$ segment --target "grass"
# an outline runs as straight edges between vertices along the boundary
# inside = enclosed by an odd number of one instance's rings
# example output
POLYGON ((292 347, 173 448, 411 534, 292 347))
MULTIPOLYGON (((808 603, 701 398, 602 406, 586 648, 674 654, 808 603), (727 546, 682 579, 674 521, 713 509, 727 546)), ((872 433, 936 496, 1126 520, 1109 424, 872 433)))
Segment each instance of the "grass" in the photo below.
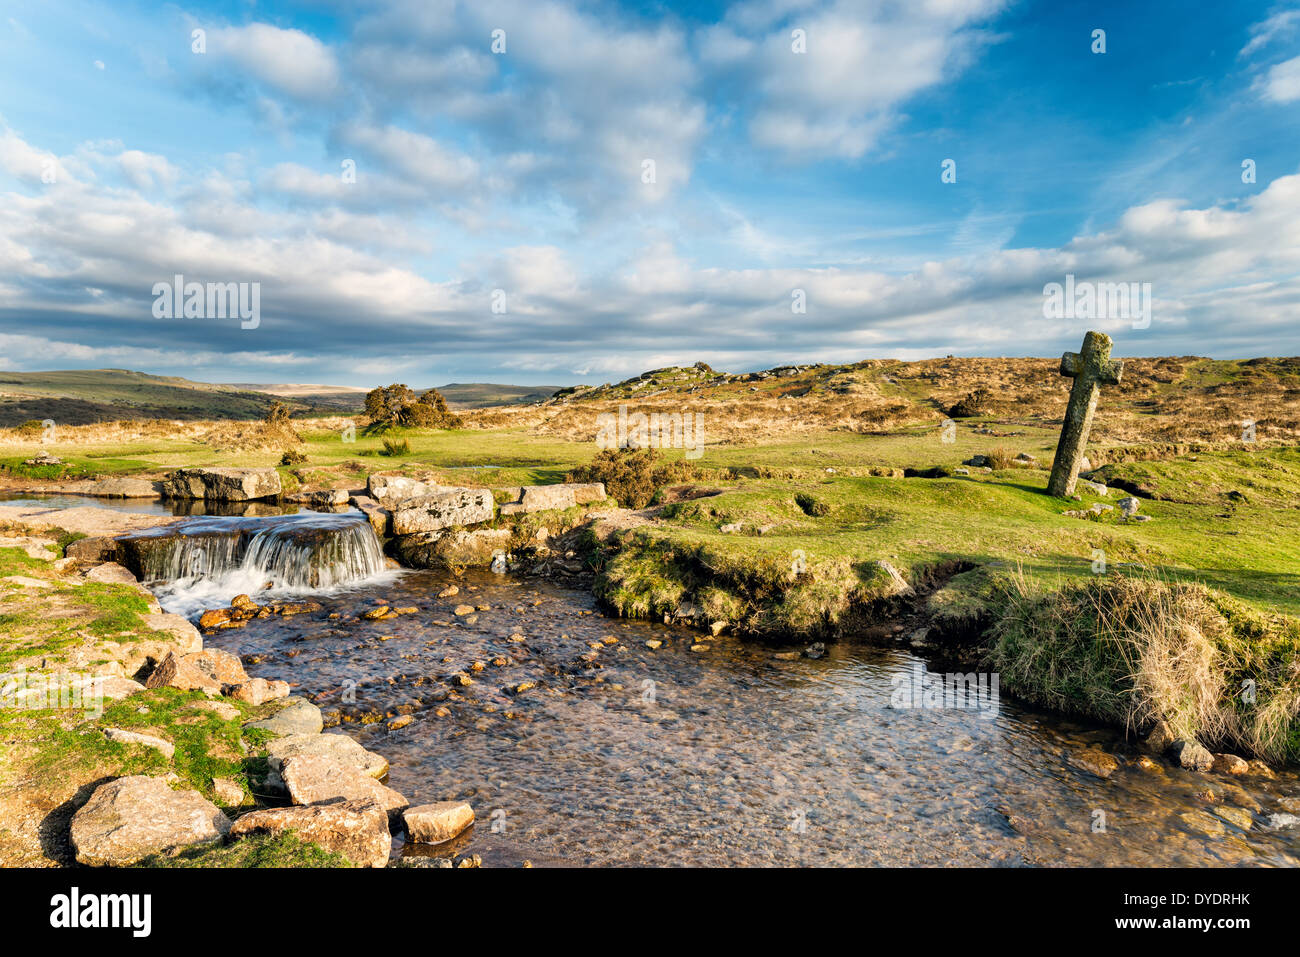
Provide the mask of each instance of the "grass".
POLYGON ((330 868, 351 866, 347 858, 339 854, 328 851, 315 844, 301 841, 292 832, 275 835, 252 835, 227 844, 217 843, 194 846, 173 855, 156 855, 145 859, 134 866, 145 868, 330 868))

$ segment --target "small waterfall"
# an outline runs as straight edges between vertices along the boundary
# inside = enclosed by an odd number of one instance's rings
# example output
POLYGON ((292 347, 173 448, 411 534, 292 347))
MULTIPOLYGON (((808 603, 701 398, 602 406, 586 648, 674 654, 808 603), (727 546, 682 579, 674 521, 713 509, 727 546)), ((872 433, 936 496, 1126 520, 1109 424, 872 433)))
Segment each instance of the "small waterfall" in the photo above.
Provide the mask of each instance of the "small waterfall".
POLYGON ((209 518, 149 531, 121 539, 129 562, 154 591, 167 610, 188 615, 227 602, 237 594, 248 593, 259 600, 335 589, 381 576, 387 570, 382 548, 370 524, 360 513, 338 514, 306 513, 263 518, 209 518))

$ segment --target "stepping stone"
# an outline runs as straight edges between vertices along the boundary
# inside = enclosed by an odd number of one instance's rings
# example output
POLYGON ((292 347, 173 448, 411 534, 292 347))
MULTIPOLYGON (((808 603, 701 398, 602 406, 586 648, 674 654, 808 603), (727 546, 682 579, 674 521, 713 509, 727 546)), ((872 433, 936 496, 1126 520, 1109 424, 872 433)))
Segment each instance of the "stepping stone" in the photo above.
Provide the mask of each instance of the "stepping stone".
POLYGON ((454 839, 474 822, 474 813, 469 804, 464 802, 449 801, 410 807, 403 812, 403 819, 408 839, 413 843, 440 844, 454 839))

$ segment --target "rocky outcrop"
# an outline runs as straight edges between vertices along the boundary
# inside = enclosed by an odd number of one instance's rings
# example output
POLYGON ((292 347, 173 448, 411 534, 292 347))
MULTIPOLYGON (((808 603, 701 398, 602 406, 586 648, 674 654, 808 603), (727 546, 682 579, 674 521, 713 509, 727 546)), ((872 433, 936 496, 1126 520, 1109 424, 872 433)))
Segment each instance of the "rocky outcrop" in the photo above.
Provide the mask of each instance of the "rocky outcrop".
POLYGON ((290 504, 296 504, 316 508, 336 507, 347 505, 350 497, 349 492, 344 489, 321 489, 317 490, 300 490, 286 495, 283 500, 290 504))
POLYGON ((436 568, 456 566, 488 566, 496 554, 508 550, 512 535, 510 529, 478 529, 474 530, 454 530, 427 532, 396 537, 392 543, 393 552, 403 565, 413 568, 436 568))
POLYGON ((280 496, 282 488, 278 472, 271 468, 245 468, 198 467, 180 469, 166 476, 161 485, 163 495, 168 498, 241 502, 280 496))
POLYGON ((494 514, 494 502, 491 492, 485 489, 445 488, 435 493, 412 499, 404 500, 394 506, 392 520, 393 534, 398 535, 435 531, 452 527, 469 525, 490 520, 494 514))
POLYGON ((466 830, 474 822, 474 814, 470 804, 463 802, 449 801, 422 805, 408 808, 403 813, 403 821, 408 840, 414 843, 439 844, 452 840, 466 830))
POLYGON ((195 791, 175 791, 163 779, 145 776, 131 776, 116 779, 98 787, 87 802, 72 818, 70 838, 78 863, 91 866, 128 866, 154 854, 169 852, 192 845, 219 841, 231 828, 231 822, 218 808, 195 791))
POLYGON ((356 867, 382 868, 386 866, 391 852, 391 837, 387 811, 375 802, 360 800, 329 804, 260 810, 241 816, 230 830, 231 838, 259 834, 278 835, 291 831, 300 839, 341 855, 356 867))

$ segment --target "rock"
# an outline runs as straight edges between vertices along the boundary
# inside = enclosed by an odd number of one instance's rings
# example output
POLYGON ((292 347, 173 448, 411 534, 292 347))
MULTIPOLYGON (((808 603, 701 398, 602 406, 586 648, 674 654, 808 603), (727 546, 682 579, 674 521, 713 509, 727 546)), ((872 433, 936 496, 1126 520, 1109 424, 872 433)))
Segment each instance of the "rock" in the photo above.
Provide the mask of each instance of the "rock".
POLYGON ((1214 754, 1213 759, 1212 772, 1234 775, 1242 775, 1247 773, 1249 766, 1246 760, 1238 756, 1230 754, 1214 754))
POLYGON ((258 728, 270 731, 280 736, 286 736, 298 734, 319 734, 323 729, 323 719, 319 708, 302 698, 290 697, 286 705, 269 718, 249 723, 249 727, 258 728))
POLYGON ((1140 501, 1135 497, 1129 496, 1119 500, 1118 505, 1123 516, 1127 518, 1130 518, 1137 514, 1140 506, 1140 501))
POLYGON ((365 514, 367 520, 376 534, 381 537, 386 537, 392 534, 391 527, 391 511, 369 496, 360 496, 354 495, 349 498, 349 503, 365 514))
POLYGON ((570 483, 566 486, 572 491, 575 503, 580 505, 598 501, 605 501, 607 497, 606 489, 604 483, 570 483))
POLYGON ((1214 759, 1210 752, 1194 740, 1184 739, 1178 739, 1171 745, 1170 750, 1181 767, 1202 772, 1207 772, 1213 767, 1214 759))
POLYGON ((305 734, 291 735, 275 739, 267 744, 268 763, 273 771, 279 772, 283 761, 291 757, 308 756, 323 758, 338 766, 358 771, 374 779, 381 779, 388 773, 389 763, 384 757, 368 750, 346 735, 334 733, 324 734, 305 734))
POLYGON ((229 652, 213 648, 185 655, 183 661, 194 666, 221 684, 239 684, 250 680, 239 658, 229 652))
POLYGON ((377 868, 386 866, 391 852, 391 837, 387 812, 377 803, 361 800, 322 805, 258 810, 240 817, 230 829, 231 838, 257 834, 277 835, 291 831, 302 841, 316 844, 329 851, 342 855, 355 866, 377 868))
POLYGON ((453 610, 453 615, 461 617, 470 615, 475 612, 474 606, 466 604, 459 604, 453 610))
POLYGON ((455 526, 469 525, 490 520, 493 516, 495 507, 491 491, 484 489, 446 488, 434 494, 402 501, 393 508, 393 532, 397 535, 434 531, 455 526))
POLYGON ((282 486, 278 472, 272 468, 197 467, 180 469, 168 475, 162 482, 162 493, 165 498, 227 501, 248 501, 274 497, 281 494, 282 486))
POLYGON ((722 534, 735 534, 740 533, 743 529, 743 523, 737 522, 736 523, 722 524, 719 529, 722 534))
POLYGON ((1245 808, 1230 806, 1215 807, 1213 814, 1242 830, 1250 830, 1253 824, 1253 814, 1245 808))
POLYGON ((572 487, 564 484, 542 486, 530 486, 522 487, 519 502, 501 506, 502 514, 526 513, 549 510, 560 510, 574 507, 577 503, 572 487))
POLYGON ((1162 719, 1158 719, 1154 723, 1152 728, 1144 740, 1144 746, 1153 752, 1159 754, 1166 752, 1176 740, 1176 736, 1168 724, 1162 719))
POLYGON ((803 653, 805 657, 816 660, 825 657, 826 653, 826 648, 823 642, 815 642, 808 646, 803 653))
POLYGON ((87 490, 86 494, 97 497, 114 498, 158 498, 159 494, 153 482, 139 479, 123 478, 115 478, 97 481, 92 483, 87 490))
POLYGON ((363 612, 359 617, 366 620, 376 620, 385 617, 389 612, 389 606, 385 605, 363 612))
POLYGON ((1248 773, 1252 775, 1258 775, 1268 779, 1273 779, 1277 776, 1268 765, 1259 759, 1253 759, 1248 762, 1248 773))
POLYGON ((201 651, 203 646, 202 637, 194 625, 182 616, 168 613, 150 613, 142 616, 143 621, 151 629, 166 634, 181 654, 189 654, 201 651))
POLYGON ((112 741, 125 744, 136 744, 155 749, 161 752, 166 759, 170 761, 174 755, 175 749, 173 744, 161 738, 137 732, 110 727, 103 729, 105 736, 112 741))
POLYGON ((65 549, 65 556, 82 561, 100 563, 120 563, 123 556, 118 542, 113 538, 97 536, 81 539, 70 543, 65 549))
POLYGON ((459 594, 459 588, 455 585, 450 585, 437 592, 437 598, 446 598, 455 596, 459 594))
POLYGON ((1154 773, 1163 773, 1160 765, 1155 761, 1146 755, 1139 755, 1135 762, 1136 766, 1142 770, 1154 773))
POLYGON ((173 652, 169 652, 149 676, 145 686, 149 688, 171 687, 183 690, 196 690, 214 694, 221 693, 221 684, 192 663, 187 662, 173 652))
POLYGON ((1079 484, 1086 490, 1093 494, 1104 497, 1108 497, 1110 492, 1109 488, 1103 484, 1084 480, 1080 480, 1079 484))
POLYGON ((342 506, 348 504, 350 496, 348 491, 344 489, 326 489, 312 490, 302 489, 283 497, 285 502, 312 507, 327 507, 342 506))
POLYGON ((716 637, 720 635, 725 629, 729 627, 729 622, 724 620, 720 621, 710 622, 709 629, 711 636, 716 637))
POLYGON ((231 609, 223 608, 206 610, 199 618, 198 626, 203 629, 210 629, 215 628, 231 619, 231 609))
POLYGON ((106 562, 95 567, 86 572, 84 576, 85 580, 93 582, 116 584, 138 584, 138 578, 124 566, 115 562, 106 562))
POLYGON ((406 727, 414 722, 414 717, 409 714, 405 714, 394 718, 388 722, 387 726, 390 731, 395 731, 406 727))
POLYGON ((223 691, 227 697, 255 706, 277 699, 287 697, 291 691, 286 681, 268 681, 259 677, 240 682, 225 685, 223 691))
POLYGON ((393 552, 405 566, 415 568, 452 568, 466 566, 482 567, 491 566, 497 555, 509 549, 512 533, 509 528, 485 529, 450 529, 397 536, 393 542, 393 552))
POLYGON ((1036 457, 1023 451, 1016 456, 1014 461, 1026 464, 1032 464, 1037 461, 1036 457))
POLYGON ((214 793, 218 801, 223 805, 229 807, 237 807, 245 803, 247 796, 245 790, 238 782, 230 778, 218 777, 212 779, 214 793))
POLYGON ((989 464, 989 460, 987 456, 983 455, 973 455, 970 459, 966 460, 963 464, 978 468, 987 467, 989 464))
POLYGON ((1194 833, 1210 837, 1221 837, 1226 832, 1221 820, 1202 811, 1188 811, 1177 815, 1178 819, 1182 821, 1185 826, 1194 833))
POLYGON ((301 754, 284 758, 279 771, 292 802, 299 805, 307 805, 356 800, 368 800, 380 805, 393 818, 409 806, 409 802, 398 792, 381 784, 374 778, 354 768, 337 764, 328 756, 301 754))
POLYGON ((426 496, 439 491, 442 487, 401 476, 393 476, 373 474, 368 477, 367 488, 372 498, 383 506, 390 507, 397 502, 426 496))
POLYGON ((408 840, 414 843, 439 844, 452 840, 466 830, 474 822, 474 814, 470 805, 464 802, 446 801, 410 807, 403 812, 403 820, 408 840))
POLYGON ((218 842, 231 828, 231 822, 217 807, 193 790, 175 791, 160 777, 130 776, 115 779, 98 787, 87 802, 71 819, 70 840, 78 862, 90 866, 127 866, 153 854, 168 852, 195 844, 218 842))
POLYGON ((1113 756, 1098 748, 1090 748, 1071 752, 1067 757, 1068 762, 1075 767, 1104 779, 1109 778, 1118 768, 1118 762, 1113 756))

